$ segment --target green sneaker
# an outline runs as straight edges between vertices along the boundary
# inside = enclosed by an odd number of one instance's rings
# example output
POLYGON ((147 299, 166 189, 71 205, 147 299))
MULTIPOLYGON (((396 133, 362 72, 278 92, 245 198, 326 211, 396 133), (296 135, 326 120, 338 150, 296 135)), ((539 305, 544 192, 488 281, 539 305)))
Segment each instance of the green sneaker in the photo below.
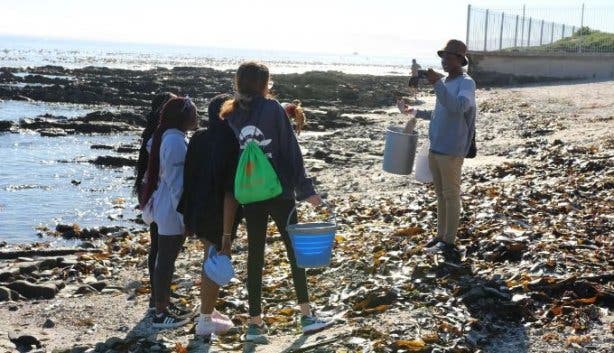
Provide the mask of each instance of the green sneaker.
POLYGON ((319 319, 314 315, 303 315, 301 318, 301 323, 303 334, 311 334, 325 329, 333 325, 335 321, 329 320, 319 319))
POLYGON ((265 344, 269 342, 266 336, 268 332, 268 327, 263 322, 262 326, 255 324, 250 324, 244 337, 244 341, 256 343, 265 344))

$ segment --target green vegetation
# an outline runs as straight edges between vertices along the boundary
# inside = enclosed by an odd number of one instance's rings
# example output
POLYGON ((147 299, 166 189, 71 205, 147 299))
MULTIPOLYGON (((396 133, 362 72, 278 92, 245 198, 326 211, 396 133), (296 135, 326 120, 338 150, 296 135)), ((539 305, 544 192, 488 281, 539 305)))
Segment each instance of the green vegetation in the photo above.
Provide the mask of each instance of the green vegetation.
POLYGON ((595 52, 614 53, 614 33, 608 33, 590 29, 589 27, 583 27, 579 29, 570 37, 563 38, 553 43, 540 46, 519 48, 509 48, 505 51, 517 51, 540 52, 566 52, 573 53, 578 52, 580 47, 583 49, 581 51, 586 53, 595 52))

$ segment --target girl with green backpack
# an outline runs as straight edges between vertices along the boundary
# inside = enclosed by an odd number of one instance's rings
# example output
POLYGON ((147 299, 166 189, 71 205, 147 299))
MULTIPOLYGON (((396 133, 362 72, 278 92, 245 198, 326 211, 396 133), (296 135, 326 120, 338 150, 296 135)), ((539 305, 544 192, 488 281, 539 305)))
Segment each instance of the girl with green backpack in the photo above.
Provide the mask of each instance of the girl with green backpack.
MULTIPOLYGON (((265 65, 253 62, 242 63, 236 74, 235 81, 236 92, 234 98, 225 102, 221 111, 221 117, 227 120, 237 136, 241 149, 235 180, 234 190, 236 199, 244 206, 244 215, 247 223, 248 241, 247 279, 250 321, 245 337, 247 341, 266 341, 267 328, 262 319, 262 273, 264 265, 265 240, 269 215, 273 218, 284 242, 291 267, 295 290, 302 315, 301 326, 305 334, 316 332, 329 326, 333 323, 319 319, 313 314, 309 302, 305 270, 297 267, 294 252, 286 229, 286 223, 295 206, 295 200, 306 201, 317 207, 322 202, 305 170, 302 155, 293 129, 283 107, 269 95, 269 70, 265 65)), ((294 225, 297 221, 296 214, 292 214, 290 223, 294 225)))

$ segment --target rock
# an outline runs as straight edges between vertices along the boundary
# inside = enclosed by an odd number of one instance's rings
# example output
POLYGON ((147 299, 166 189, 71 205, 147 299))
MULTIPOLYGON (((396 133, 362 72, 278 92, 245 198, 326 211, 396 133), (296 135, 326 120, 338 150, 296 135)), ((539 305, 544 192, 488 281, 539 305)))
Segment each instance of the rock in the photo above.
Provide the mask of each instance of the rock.
POLYGON ((20 271, 19 267, 12 267, 5 270, 7 271, 0 272, 0 282, 8 282, 17 278, 17 277, 20 273, 20 271))
POLYGON ((89 134, 93 133, 108 134, 136 130, 139 128, 120 122, 101 122, 99 121, 85 122, 74 119, 59 119, 55 117, 40 117, 32 119, 24 119, 20 120, 19 127, 24 129, 48 132, 50 137, 57 133, 59 136, 63 136, 61 130, 71 134, 78 133, 89 134))
POLYGON ((16 267, 19 269, 19 273, 22 274, 29 274, 39 269, 39 262, 32 262, 34 261, 30 262, 18 263, 16 267))
POLYGON ((124 344, 125 342, 125 340, 118 337, 111 337, 105 342, 105 346, 111 349, 115 349, 120 345, 124 344))
POLYGON ((33 102, 34 100, 31 98, 21 95, 16 95, 12 97, 12 100, 21 101, 33 102))
POLYGON ((115 167, 132 166, 136 166, 137 159, 112 156, 100 156, 95 159, 89 162, 96 165, 105 166, 115 167))
POLYGON ((54 298, 58 291, 57 285, 53 284, 37 284, 31 283, 23 280, 19 280, 8 284, 7 287, 17 292, 21 295, 28 299, 50 299, 54 298))
POLYGON ((6 121, 2 120, 1 122, 0 120, 0 132, 11 132, 15 125, 16 124, 12 121, 6 121))
POLYGON ((91 145, 90 149, 99 149, 110 150, 114 149, 114 147, 110 145, 106 145, 96 144, 95 145, 91 145))
POLYGON ((19 294, 13 290, 9 288, 2 286, 0 286, 0 302, 7 301, 18 300, 19 298, 19 294))
POLYGON ((94 249, 98 247, 92 243, 88 241, 84 241, 79 244, 79 247, 85 249, 94 249))
POLYGON ((81 233, 81 229, 79 225, 77 224, 68 225, 62 224, 58 224, 55 229, 56 232, 61 234, 62 237, 69 239, 77 237, 78 238, 79 237, 81 233))
POLYGON ((101 291, 105 288, 107 287, 107 283, 103 281, 98 281, 100 282, 91 283, 90 286, 96 290, 100 292, 101 291))
POLYGON ((41 348, 42 346, 40 342, 36 337, 29 335, 18 335, 14 333, 9 333, 9 340, 16 346, 19 351, 30 351, 33 346, 37 348, 41 348))
POLYGON ((59 263, 58 259, 46 259, 44 260, 43 260, 39 263, 38 268, 40 270, 47 270, 57 268, 59 263))
POLYGON ((94 293, 98 292, 96 289, 89 285, 82 285, 73 293, 75 294, 82 295, 94 293))
POLYGON ((45 328, 51 328, 55 327, 55 323, 50 319, 48 319, 43 323, 42 327, 45 328))
POLYGON ((116 152, 121 153, 132 153, 139 152, 140 148, 141 147, 129 145, 120 145, 120 146, 116 148, 116 152))
POLYGON ((95 351, 98 352, 105 352, 108 348, 106 344, 107 343, 100 342, 95 344, 95 351))
POLYGON ((58 137, 67 136, 67 131, 63 129, 57 128, 51 128, 47 129, 44 129, 38 130, 39 134, 44 137, 58 137))
POLYGON ((70 353, 84 353, 90 349, 91 347, 83 345, 81 346, 74 346, 70 351, 70 353))

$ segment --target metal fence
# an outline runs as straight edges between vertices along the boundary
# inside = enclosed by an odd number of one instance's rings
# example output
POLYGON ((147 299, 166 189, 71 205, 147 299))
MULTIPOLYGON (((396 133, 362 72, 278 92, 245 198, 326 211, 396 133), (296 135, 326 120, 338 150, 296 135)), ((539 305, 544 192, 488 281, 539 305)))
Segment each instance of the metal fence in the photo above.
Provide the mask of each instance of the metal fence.
POLYGON ((467 27, 466 40, 469 51, 509 51, 544 52, 614 52, 614 40, 604 38, 608 32, 614 32, 614 9, 588 9, 584 7, 573 9, 548 10, 544 9, 529 9, 525 7, 521 9, 495 10, 476 8, 469 5, 467 15, 467 27), (563 19, 566 23, 557 22, 554 18, 563 19), (595 33, 597 31, 606 33, 595 33))

